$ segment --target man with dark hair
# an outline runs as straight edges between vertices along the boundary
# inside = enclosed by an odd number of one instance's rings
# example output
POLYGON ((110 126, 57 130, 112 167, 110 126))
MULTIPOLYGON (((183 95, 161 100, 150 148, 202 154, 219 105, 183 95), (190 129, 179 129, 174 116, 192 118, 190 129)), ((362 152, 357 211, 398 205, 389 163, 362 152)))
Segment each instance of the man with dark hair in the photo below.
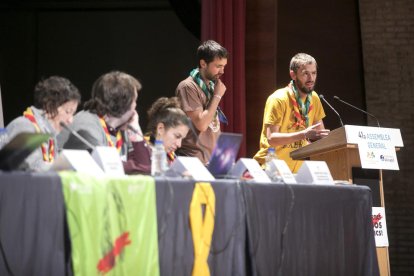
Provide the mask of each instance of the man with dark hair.
POLYGON ((300 167, 303 162, 290 159, 290 152, 305 145, 311 140, 316 140, 328 135, 329 130, 325 130, 322 119, 326 116, 317 93, 313 90, 316 82, 317 72, 317 65, 316 61, 311 55, 300 53, 293 57, 290 63, 290 76, 292 80, 287 87, 278 90, 269 96, 266 103, 263 120, 263 125, 260 140, 260 149, 254 157, 262 166, 265 162, 265 157, 269 148, 274 147, 279 158, 285 160, 290 169, 295 173, 300 167))
POLYGON ((220 134, 220 122, 227 124, 227 120, 219 105, 221 98, 225 94, 226 88, 220 78, 224 73, 224 69, 227 63, 228 54, 226 49, 213 40, 209 40, 202 43, 197 49, 198 68, 193 69, 185 80, 181 81, 176 89, 176 94, 181 102, 182 108, 190 119, 195 128, 195 132, 190 131, 182 143, 182 147, 177 151, 178 155, 191 156, 197 157, 205 164, 209 161, 212 151, 220 134))
MULTIPOLYGON (((127 173, 138 172, 149 173, 150 168, 149 157, 149 151, 146 149, 138 119, 138 114, 136 110, 136 103, 139 91, 142 89, 140 82, 130 75, 119 71, 114 71, 103 75, 98 78, 93 85, 91 95, 91 99, 84 104, 84 110, 80 111, 74 118, 72 127, 76 131, 90 143, 95 146, 108 146, 116 148, 124 162, 124 168, 127 173), (132 133, 128 127, 135 129, 132 133), (143 160, 143 164, 139 163, 143 160)), ((65 130, 58 138, 59 144, 68 149, 87 149, 87 146, 74 136, 65 130)))

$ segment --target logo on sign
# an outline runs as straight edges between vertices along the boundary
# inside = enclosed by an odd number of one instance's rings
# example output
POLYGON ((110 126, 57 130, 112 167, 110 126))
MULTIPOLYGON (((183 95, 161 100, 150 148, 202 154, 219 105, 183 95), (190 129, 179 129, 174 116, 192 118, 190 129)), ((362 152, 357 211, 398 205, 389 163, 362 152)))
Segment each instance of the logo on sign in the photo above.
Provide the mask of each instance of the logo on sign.
POLYGON ((383 235, 382 224, 381 220, 383 217, 382 218, 381 213, 376 214, 378 215, 372 215, 372 221, 374 228, 375 236, 381 236, 383 235))
POLYGON ((372 151, 368 152, 367 153, 367 158, 370 159, 374 159, 375 157, 375 153, 372 151))
POLYGON ((386 162, 393 162, 395 161, 393 156, 387 155, 381 155, 380 158, 381 161, 386 162))

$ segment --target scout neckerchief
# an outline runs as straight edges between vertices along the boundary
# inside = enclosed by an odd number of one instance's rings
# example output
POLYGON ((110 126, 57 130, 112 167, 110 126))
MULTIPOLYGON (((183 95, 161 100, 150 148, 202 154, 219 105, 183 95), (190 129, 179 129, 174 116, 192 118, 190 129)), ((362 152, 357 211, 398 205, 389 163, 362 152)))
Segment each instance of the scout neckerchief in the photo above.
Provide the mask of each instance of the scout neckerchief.
POLYGON ((309 94, 308 93, 304 104, 301 99, 298 91, 294 81, 292 80, 289 85, 289 97, 293 105, 295 120, 296 118, 296 123, 292 126, 298 128, 302 126, 306 129, 309 125, 309 112, 313 109, 313 105, 310 102, 311 95, 309 94))
MULTIPOLYGON (((215 85, 213 81, 209 81, 209 84, 210 90, 202 79, 198 68, 194 68, 190 73, 190 75, 193 79, 198 85, 204 93, 208 100, 207 105, 208 105, 213 96, 214 90, 214 85, 215 85)), ((224 113, 218 105, 216 114, 218 115, 219 121, 225 124, 228 124, 228 121, 224 113)))
MULTIPOLYGON (((54 143, 54 139, 50 137, 48 145, 48 149, 46 149, 45 144, 41 144, 41 149, 43 157, 44 162, 53 162, 55 150, 54 143)), ((24 113, 23 112, 24 117, 28 119, 33 125, 35 128, 37 133, 41 133, 42 132, 38 124, 31 108, 29 106, 24 113)))
MULTIPOLYGON (((114 147, 114 145, 111 138, 110 133, 108 129, 107 125, 103 117, 99 117, 100 122, 102 127, 103 127, 108 142, 108 146, 113 147, 114 147)), ((118 152, 121 152, 122 147, 123 143, 122 135, 120 130, 119 129, 116 133, 116 148, 118 152)))
POLYGON ((168 152, 167 155, 167 160, 169 164, 173 163, 174 159, 175 161, 176 155, 174 151, 170 151, 172 152, 168 152))

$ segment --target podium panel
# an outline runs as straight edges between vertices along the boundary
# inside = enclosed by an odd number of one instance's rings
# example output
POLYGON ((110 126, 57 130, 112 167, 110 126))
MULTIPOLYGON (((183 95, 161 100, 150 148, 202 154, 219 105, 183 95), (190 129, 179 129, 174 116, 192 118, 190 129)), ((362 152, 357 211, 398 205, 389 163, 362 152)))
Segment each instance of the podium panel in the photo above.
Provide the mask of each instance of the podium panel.
MULTIPOLYGON (((365 169, 361 168, 361 162, 357 142, 359 133, 354 133, 356 130, 361 131, 366 127, 350 126, 344 126, 334 130, 326 137, 294 151, 289 155, 294 159, 307 159, 326 162, 334 180, 345 180, 351 183, 366 185, 370 187, 373 193, 374 206, 381 207, 385 207, 383 185, 382 170, 365 169), (368 170, 377 172, 377 177, 373 176, 376 173, 368 172, 364 172, 368 170)), ((380 275, 390 275, 390 268, 388 247, 377 247, 377 255, 380 271, 380 275)), ((395 142, 395 146, 399 147, 403 146, 401 136, 398 129, 380 129, 389 133, 389 137, 395 142)))

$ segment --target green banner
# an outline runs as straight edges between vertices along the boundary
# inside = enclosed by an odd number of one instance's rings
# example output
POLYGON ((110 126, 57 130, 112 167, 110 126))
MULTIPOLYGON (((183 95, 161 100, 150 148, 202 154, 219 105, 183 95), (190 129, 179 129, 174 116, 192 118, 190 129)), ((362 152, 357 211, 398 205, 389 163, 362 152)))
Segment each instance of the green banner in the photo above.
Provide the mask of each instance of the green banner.
POLYGON ((63 186, 67 217, 71 239, 72 249, 73 272, 75 276, 84 275, 159 275, 157 224, 155 185, 154 179, 147 176, 103 177, 94 177, 89 175, 72 172, 60 172, 63 186))

